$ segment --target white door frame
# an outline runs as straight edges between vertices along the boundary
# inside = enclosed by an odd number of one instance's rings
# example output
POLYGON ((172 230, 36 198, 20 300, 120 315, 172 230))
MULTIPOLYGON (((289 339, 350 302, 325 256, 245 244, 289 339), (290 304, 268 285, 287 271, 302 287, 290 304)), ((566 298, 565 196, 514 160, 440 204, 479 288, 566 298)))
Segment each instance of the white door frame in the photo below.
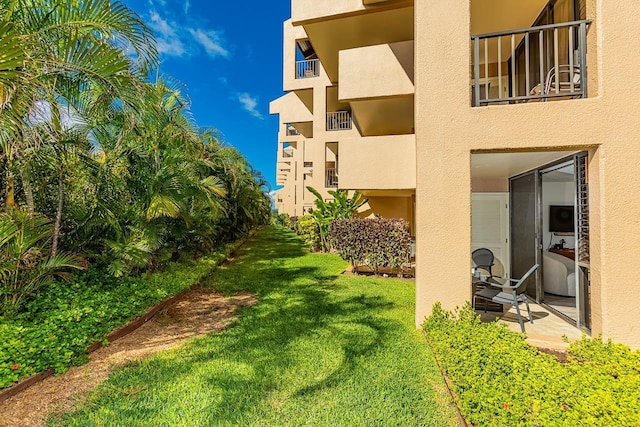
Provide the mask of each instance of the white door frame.
POLYGON ((509 238, 510 234, 509 213, 509 192, 490 192, 484 193, 476 192, 472 192, 472 250, 482 247, 493 246, 499 246, 493 241, 490 245, 485 242, 474 241, 473 236, 473 209, 474 201, 480 201, 497 200, 500 204, 500 238, 499 236, 501 256, 497 257, 502 264, 505 277, 510 277, 510 242, 509 238))

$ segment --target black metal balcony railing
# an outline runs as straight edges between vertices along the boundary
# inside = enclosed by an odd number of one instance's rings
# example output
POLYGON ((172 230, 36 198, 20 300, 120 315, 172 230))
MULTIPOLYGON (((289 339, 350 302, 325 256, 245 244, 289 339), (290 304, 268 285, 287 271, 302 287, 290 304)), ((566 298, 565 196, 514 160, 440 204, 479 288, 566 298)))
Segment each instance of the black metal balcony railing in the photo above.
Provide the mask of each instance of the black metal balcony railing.
POLYGON ((300 132, 290 124, 287 124, 286 127, 286 136, 296 136, 300 135, 300 132))
POLYGON ((512 103, 536 101, 545 101, 555 98, 587 98, 587 86, 588 81, 586 56, 587 34, 590 21, 582 20, 472 36, 473 50, 473 75, 472 98, 473 106, 477 106, 501 103, 512 103), (507 70, 503 69, 506 62, 507 70))
POLYGON ((308 168, 314 167, 313 166, 313 162, 306 161, 304 162, 303 163, 303 167, 308 168))
POLYGON ((328 112, 326 122, 326 130, 329 131, 350 130, 352 127, 352 123, 350 111, 339 111, 337 112, 328 112))
POLYGON ((338 180, 337 169, 335 168, 327 168, 326 171, 326 185, 324 185, 328 188, 337 188, 338 186, 338 180))
POLYGON ((308 60, 296 61, 296 79, 301 79, 319 77, 320 73, 320 63, 318 59, 308 60))

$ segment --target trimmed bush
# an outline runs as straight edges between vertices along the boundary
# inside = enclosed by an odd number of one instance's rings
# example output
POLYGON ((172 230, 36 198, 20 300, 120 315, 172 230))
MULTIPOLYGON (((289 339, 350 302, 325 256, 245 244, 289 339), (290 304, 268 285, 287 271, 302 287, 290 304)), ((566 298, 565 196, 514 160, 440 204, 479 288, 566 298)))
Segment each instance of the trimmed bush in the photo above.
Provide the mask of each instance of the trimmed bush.
POLYGON ((320 250, 321 246, 320 229, 317 221, 315 217, 311 215, 306 215, 302 216, 299 216, 294 223, 294 231, 300 236, 301 236, 307 246, 313 251, 320 250))
POLYGON ((567 363, 560 363, 555 357, 542 353, 527 344, 523 335, 510 331, 506 325, 496 322, 483 324, 469 303, 455 313, 444 311, 439 304, 434 305, 433 314, 422 324, 427 338, 444 372, 450 379, 462 414, 471 425, 487 426, 640 426, 640 351, 632 352, 627 346, 585 338, 570 345, 567 363))
POLYGON ((388 267, 399 271, 404 264, 408 262, 410 251, 410 236, 408 224, 404 219, 367 218, 356 218, 354 219, 339 219, 332 222, 329 229, 329 240, 332 246, 342 258, 350 262, 353 267, 353 271, 357 273, 358 265, 366 264, 371 267, 377 276, 381 268, 388 267))

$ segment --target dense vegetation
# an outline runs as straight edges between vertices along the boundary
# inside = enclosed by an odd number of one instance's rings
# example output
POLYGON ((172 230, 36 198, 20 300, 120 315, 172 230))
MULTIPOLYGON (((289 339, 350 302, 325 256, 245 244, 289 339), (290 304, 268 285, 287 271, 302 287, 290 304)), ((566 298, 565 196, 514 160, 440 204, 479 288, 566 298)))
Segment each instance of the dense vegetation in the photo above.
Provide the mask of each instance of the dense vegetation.
MULTIPOLYGON (((291 225, 295 232, 301 236, 309 247, 314 251, 329 252, 331 247, 328 237, 331 222, 337 219, 344 219, 353 218, 360 207, 367 203, 368 200, 363 198, 357 190, 349 198, 349 192, 345 190, 332 190, 327 192, 334 198, 326 202, 318 191, 312 187, 305 187, 317 198, 314 202, 314 208, 310 209, 308 214, 297 218, 291 225)), ((287 226, 286 218, 280 217, 276 217, 274 222, 287 226)))
POLYGON ((230 296, 245 290, 258 295, 260 303, 241 310, 238 322, 223 332, 204 336, 177 348, 128 365, 115 372, 73 413, 50 421, 50 425, 87 426, 113 425, 132 426, 186 425, 196 426, 456 426, 455 413, 430 350, 414 323, 414 285, 398 280, 342 275, 346 263, 335 255, 308 253, 299 238, 283 227, 268 227, 259 231, 255 238, 241 249, 235 262, 207 277, 202 284, 230 296))
POLYGON ((115 277, 159 269, 167 261, 197 256, 235 238, 268 219, 269 205, 262 178, 236 150, 221 143, 214 132, 200 129, 189 114, 189 102, 171 77, 158 77, 151 83, 158 57, 152 32, 133 11, 117 0, 0 0, 0 253, 0 317, 19 314, 37 294, 71 271, 90 267, 115 277))
POLYGON ((450 379, 462 413, 471 425, 492 426, 640 426, 640 351, 631 352, 627 346, 585 338, 570 345, 567 363, 561 363, 554 357, 529 346, 522 335, 511 332, 506 325, 497 323, 482 323, 469 304, 456 313, 446 312, 438 305, 434 306, 433 315, 423 324, 427 337, 443 369, 450 379))
POLYGON ((0 0, 0 388, 47 367, 63 372, 71 362, 81 361, 86 345, 143 311, 146 307, 193 284, 212 269, 210 257, 193 264, 201 255, 212 253, 267 220, 270 206, 261 175, 254 171, 238 151, 222 143, 213 131, 200 129, 190 115, 188 99, 183 95, 181 86, 169 77, 155 77, 158 57, 152 32, 134 12, 117 0, 0 0))
POLYGON ((70 365, 81 364, 87 360, 86 350, 89 345, 97 341, 103 341, 111 331, 145 312, 148 307, 193 286, 213 271, 217 265, 228 253, 231 244, 194 262, 169 263, 163 271, 140 277, 126 277, 115 280, 96 268, 77 274, 69 283, 57 281, 41 291, 37 298, 28 301, 23 312, 11 317, 0 318, 0 389, 10 386, 15 382, 50 368, 58 374, 65 372, 70 365))

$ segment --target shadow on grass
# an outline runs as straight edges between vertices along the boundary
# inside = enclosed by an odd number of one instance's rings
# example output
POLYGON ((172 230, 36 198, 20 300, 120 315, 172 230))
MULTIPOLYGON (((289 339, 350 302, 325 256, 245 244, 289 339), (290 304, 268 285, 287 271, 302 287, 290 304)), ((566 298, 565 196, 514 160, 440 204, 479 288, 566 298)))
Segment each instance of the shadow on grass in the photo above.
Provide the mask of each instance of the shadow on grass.
POLYGON ((81 410, 56 421, 76 425, 93 425, 108 415, 115 425, 173 425, 189 420, 189 425, 234 424, 258 424, 281 416, 305 419, 297 410, 315 407, 314 396, 322 392, 325 403, 349 398, 344 396, 327 397, 326 393, 350 383, 366 382, 358 387, 367 388, 368 375, 359 374, 367 363, 379 363, 375 356, 380 350, 394 345, 394 337, 401 335, 402 323, 383 315, 396 305, 383 296, 366 294, 362 286, 353 288, 336 279, 346 264, 336 257, 308 254, 297 237, 282 229, 269 227, 262 230, 241 249, 237 261, 217 271, 203 284, 230 295, 242 290, 257 293, 260 304, 242 310, 237 324, 224 332, 197 339, 180 349, 162 354, 115 372, 81 410))

